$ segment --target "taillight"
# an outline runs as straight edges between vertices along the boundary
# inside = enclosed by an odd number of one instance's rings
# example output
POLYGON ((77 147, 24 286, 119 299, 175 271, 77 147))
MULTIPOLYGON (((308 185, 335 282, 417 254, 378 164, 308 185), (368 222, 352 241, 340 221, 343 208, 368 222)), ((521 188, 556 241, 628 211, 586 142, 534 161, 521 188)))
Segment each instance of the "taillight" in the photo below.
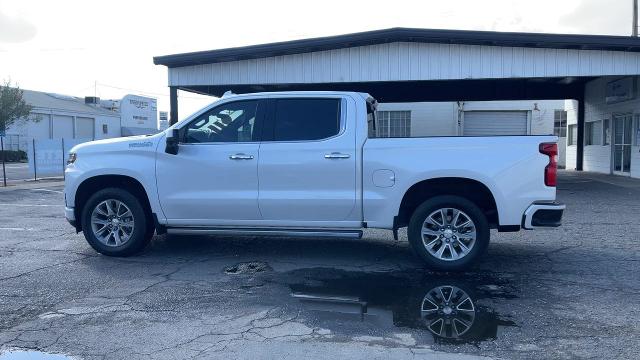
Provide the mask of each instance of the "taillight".
POLYGON ((548 156, 549 156, 549 164, 545 167, 544 180, 546 186, 555 187, 557 183, 557 162, 558 148, 556 143, 541 143, 539 146, 539 152, 548 156))

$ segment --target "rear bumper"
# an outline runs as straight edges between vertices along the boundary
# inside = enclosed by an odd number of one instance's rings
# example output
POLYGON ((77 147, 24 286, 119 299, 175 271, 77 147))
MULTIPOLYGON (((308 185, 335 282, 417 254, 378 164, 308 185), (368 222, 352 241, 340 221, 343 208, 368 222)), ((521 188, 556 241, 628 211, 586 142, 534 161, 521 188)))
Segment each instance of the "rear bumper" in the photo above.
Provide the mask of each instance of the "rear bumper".
POLYGON ((523 215, 522 226, 525 229, 533 229, 541 227, 557 227, 561 225, 562 218, 566 205, 554 202, 555 203, 535 203, 528 207, 523 215))

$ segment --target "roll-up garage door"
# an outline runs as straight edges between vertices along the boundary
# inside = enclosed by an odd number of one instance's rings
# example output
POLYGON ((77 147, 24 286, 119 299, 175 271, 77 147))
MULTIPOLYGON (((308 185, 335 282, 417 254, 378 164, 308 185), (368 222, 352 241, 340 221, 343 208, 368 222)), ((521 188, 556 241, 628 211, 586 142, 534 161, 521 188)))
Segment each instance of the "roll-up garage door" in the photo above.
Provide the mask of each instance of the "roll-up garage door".
POLYGON ((27 128, 28 133, 27 137, 32 137, 38 139, 49 139, 51 136, 50 127, 51 129, 51 122, 50 124, 51 115, 45 114, 35 114, 35 117, 39 120, 36 122, 30 122, 27 128))
POLYGON ((94 139, 94 118, 76 117, 76 132, 75 137, 79 139, 94 139))
POLYGON ((52 130, 53 128, 52 134, 54 139, 65 138, 73 138, 74 133, 73 118, 72 116, 57 115, 53 115, 52 130))
POLYGON ((528 130, 527 122, 528 116, 528 111, 464 111, 464 118, 463 134, 466 136, 482 136, 505 135, 528 135, 528 130))

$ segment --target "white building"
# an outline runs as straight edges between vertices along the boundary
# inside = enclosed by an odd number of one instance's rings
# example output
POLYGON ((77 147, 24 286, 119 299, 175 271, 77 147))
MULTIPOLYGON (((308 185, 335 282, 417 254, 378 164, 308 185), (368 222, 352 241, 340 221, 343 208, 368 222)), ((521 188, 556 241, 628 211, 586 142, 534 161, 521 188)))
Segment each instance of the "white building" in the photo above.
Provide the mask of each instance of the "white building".
POLYGON ((98 107, 85 104, 84 99, 63 95, 27 90, 23 90, 23 99, 33 107, 30 118, 38 119, 38 122, 31 121, 15 124, 7 129, 6 136, 7 148, 14 150, 25 150, 32 139, 55 139, 59 138, 76 139, 85 139, 90 140, 108 138, 121 136, 120 123, 120 114, 98 107))
POLYGON ((129 94, 121 99, 115 100, 106 100, 94 97, 86 97, 85 102, 94 104, 99 107, 119 113, 121 118, 121 136, 127 136, 153 134, 158 132, 157 99, 143 96, 129 94))
POLYGON ((39 121, 28 121, 15 124, 7 129, 5 139, 5 148, 13 150, 26 150, 31 140, 56 139, 75 139, 88 141, 115 137, 145 134, 152 134, 158 132, 157 119, 156 99, 127 94, 122 100, 101 100, 95 97, 80 98, 71 96, 28 90, 23 90, 23 99, 34 108, 29 117, 39 121))
MULTIPOLYGON (((586 83, 585 88, 585 101, 584 160, 584 170, 608 174, 624 175, 640 178, 640 99, 637 92, 638 80, 637 75, 627 77, 608 77, 596 79, 586 83)), ((568 117, 567 168, 575 168, 578 143, 578 116, 576 103, 572 101, 567 101, 568 117)))
POLYGON ((120 102, 120 109, 122 129, 122 136, 141 135, 158 133, 157 99, 135 95, 126 95, 120 102))
POLYGON ((559 166, 565 166, 566 122, 565 100, 546 100, 534 101, 483 101, 449 102, 393 103, 383 103, 379 104, 378 122, 376 131, 378 136, 385 137, 467 136, 498 135, 543 135, 554 134, 559 136, 559 166))

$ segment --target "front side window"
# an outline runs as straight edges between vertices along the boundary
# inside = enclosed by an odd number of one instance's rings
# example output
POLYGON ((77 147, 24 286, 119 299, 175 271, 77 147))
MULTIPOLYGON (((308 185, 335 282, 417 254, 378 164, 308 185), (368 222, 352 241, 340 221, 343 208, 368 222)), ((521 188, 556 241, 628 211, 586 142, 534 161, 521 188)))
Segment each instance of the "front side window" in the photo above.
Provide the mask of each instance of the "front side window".
POLYGON ((238 101, 220 105, 200 116, 187 126, 185 137, 185 142, 190 143, 231 142, 246 142, 255 141, 254 129, 255 125, 257 109, 257 101, 238 101))
POLYGON ((301 98, 299 99, 277 99, 275 102, 275 111, 273 135, 273 141, 286 141, 319 140, 328 138, 337 135, 340 130, 340 99, 323 99, 301 98))

